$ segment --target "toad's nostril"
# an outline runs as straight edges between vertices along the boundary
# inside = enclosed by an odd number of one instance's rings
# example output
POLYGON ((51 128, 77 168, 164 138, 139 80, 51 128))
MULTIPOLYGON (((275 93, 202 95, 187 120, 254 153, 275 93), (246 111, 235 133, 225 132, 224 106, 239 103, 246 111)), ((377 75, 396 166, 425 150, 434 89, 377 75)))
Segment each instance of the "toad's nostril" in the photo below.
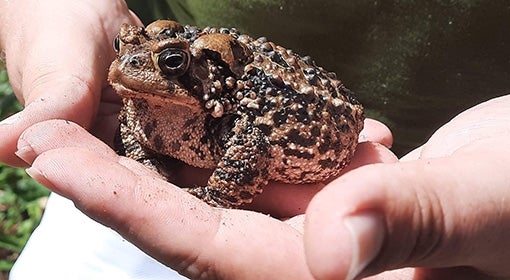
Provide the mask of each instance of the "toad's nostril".
POLYGON ((131 66, 135 66, 135 67, 140 65, 140 63, 137 57, 132 57, 129 59, 129 63, 131 66))

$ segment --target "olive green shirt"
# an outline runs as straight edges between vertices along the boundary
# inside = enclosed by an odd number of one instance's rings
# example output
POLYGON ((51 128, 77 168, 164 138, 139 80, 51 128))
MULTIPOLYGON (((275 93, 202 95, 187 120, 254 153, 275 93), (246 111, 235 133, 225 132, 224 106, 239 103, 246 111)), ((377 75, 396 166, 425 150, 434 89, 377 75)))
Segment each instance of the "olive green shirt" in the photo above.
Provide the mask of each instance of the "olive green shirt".
POLYGON ((155 18, 168 18, 199 26, 234 27, 254 37, 263 36, 302 55, 311 55, 318 65, 335 72, 348 88, 354 91, 367 110, 369 116, 385 122, 394 132, 395 141, 394 150, 400 155, 424 142, 432 132, 459 112, 475 104, 495 96, 507 94, 510 90, 510 2, 505 0, 484 1, 478 0, 387 1, 275 0, 177 0, 173 1, 155 0, 151 1, 129 1, 132 8, 146 23, 155 18))

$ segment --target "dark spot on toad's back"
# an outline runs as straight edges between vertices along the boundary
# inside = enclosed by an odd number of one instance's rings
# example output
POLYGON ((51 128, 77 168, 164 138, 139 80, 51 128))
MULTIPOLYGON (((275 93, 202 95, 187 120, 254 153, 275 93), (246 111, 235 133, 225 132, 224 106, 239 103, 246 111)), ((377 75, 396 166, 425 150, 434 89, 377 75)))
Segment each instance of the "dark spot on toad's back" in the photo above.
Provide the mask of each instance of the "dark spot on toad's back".
POLYGON ((299 108, 295 113, 295 116, 297 120, 301 123, 306 124, 304 125, 308 125, 311 123, 311 119, 307 110, 308 109, 303 108, 299 108))
POLYGON ((325 134, 321 140, 322 140, 322 143, 318 148, 320 154, 324 154, 325 153, 332 148, 331 145, 332 147, 331 135, 329 134, 325 134))
POLYGON ((179 151, 181 146, 181 142, 175 141, 173 142, 171 142, 170 145, 169 144, 171 150, 175 151, 179 151))
POLYGON ((316 126, 313 126, 311 129, 311 134, 313 137, 317 137, 320 136, 320 128, 316 126))
POLYGON ((325 159, 323 160, 319 160, 319 164, 324 168, 334 168, 337 164, 338 163, 330 159, 325 159))
POLYGON ((181 139, 184 141, 189 141, 191 138, 191 134, 189 133, 185 133, 183 134, 181 139))
POLYGON ((274 113, 273 117, 273 121, 276 126, 279 126, 287 122, 288 114, 285 108, 281 110, 274 113))
POLYGON ((153 120, 152 122, 148 122, 145 126, 144 128, 144 132, 147 137, 151 137, 152 133, 157 126, 157 120, 153 120))
POLYGON ((296 129, 292 129, 289 133, 288 138, 291 143, 295 143, 301 146, 305 147, 309 147, 315 145, 316 142, 314 138, 313 138, 302 136, 300 132, 296 129))
POLYGON ((160 150, 162 149, 164 144, 162 139, 160 135, 158 135, 154 136, 154 140, 153 138, 154 144, 156 149, 160 150))
POLYGON ((262 132, 264 135, 269 135, 271 132, 271 127, 269 125, 265 124, 260 124, 259 126, 258 124, 258 127, 262 132))

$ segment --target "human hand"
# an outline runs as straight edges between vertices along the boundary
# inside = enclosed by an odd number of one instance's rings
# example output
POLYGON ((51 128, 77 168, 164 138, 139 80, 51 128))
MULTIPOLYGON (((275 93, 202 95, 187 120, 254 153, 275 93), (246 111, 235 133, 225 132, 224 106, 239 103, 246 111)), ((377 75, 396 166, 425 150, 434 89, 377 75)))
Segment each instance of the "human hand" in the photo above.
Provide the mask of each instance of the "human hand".
MULTIPOLYGON (((311 277, 305 263, 301 230, 304 210, 309 200, 321 186, 305 186, 278 190, 278 185, 265 189, 264 193, 272 192, 283 200, 281 205, 267 199, 259 199, 258 204, 274 215, 291 217, 283 221, 253 211, 212 208, 181 189, 166 182, 137 162, 116 155, 110 148, 77 125, 67 122, 53 120, 39 123, 29 128, 20 138, 18 154, 33 166, 27 171, 34 177, 53 191, 73 199, 77 207, 98 221, 114 229, 140 248, 163 263, 190 277, 238 279, 261 278, 301 279, 311 277)), ((361 143, 349 168, 370 162, 395 161, 395 157, 382 145, 374 143, 361 143)), ((363 139, 376 140, 388 144, 392 141, 386 129, 375 122, 367 121, 363 139)))
POLYGON ((348 173, 331 183, 314 197, 307 210, 304 235, 305 253, 311 273, 318 279, 343 279, 348 275, 352 277, 357 275, 366 276, 388 271, 368 279, 509 279, 510 240, 507 235, 510 230, 510 148, 508 141, 510 134, 510 96, 504 96, 479 105, 459 115, 436 132, 424 145, 395 164, 379 164, 361 167, 348 173), (422 267, 390 271, 405 267, 422 267))
POLYGON ((57 118, 71 120, 93 131, 95 135, 107 141, 112 137, 120 101, 112 92, 106 82, 108 67, 115 55, 112 44, 121 24, 125 22, 141 25, 139 21, 128 9, 123 0, 101 1, 84 0, 76 1, 53 0, 45 1, 27 0, 29 1, 0 1, 0 48, 5 54, 7 68, 11 84, 18 99, 26 107, 23 111, 1 122, 0 131, 2 138, 0 145, 0 162, 18 166, 26 164, 15 156, 16 144, 21 133, 29 126, 40 121, 57 118))

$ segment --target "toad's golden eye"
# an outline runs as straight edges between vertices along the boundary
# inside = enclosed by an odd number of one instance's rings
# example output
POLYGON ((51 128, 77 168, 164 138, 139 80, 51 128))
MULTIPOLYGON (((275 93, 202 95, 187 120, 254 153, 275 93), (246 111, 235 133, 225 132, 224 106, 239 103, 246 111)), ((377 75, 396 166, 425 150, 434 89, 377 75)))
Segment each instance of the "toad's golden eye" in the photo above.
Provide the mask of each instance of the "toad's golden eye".
POLYGON ((159 67, 163 74, 171 76, 179 76, 183 74, 187 71, 189 64, 189 54, 181 49, 172 48, 168 48, 159 53, 157 60, 158 67, 159 67))

